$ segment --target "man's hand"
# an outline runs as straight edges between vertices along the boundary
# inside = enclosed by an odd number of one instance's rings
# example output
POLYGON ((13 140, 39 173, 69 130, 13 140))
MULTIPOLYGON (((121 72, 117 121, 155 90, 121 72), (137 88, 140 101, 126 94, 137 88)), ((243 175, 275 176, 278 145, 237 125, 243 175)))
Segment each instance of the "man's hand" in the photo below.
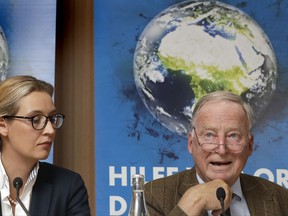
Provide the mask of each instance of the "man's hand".
POLYGON ((179 202, 178 205, 188 216, 191 215, 200 215, 204 212, 208 210, 216 210, 215 213, 217 212, 221 212, 221 206, 220 201, 217 199, 216 194, 216 189, 222 186, 226 193, 226 197, 224 201, 224 205, 225 209, 229 207, 232 200, 232 189, 224 181, 220 179, 217 179, 210 182, 194 186, 187 190, 179 202))

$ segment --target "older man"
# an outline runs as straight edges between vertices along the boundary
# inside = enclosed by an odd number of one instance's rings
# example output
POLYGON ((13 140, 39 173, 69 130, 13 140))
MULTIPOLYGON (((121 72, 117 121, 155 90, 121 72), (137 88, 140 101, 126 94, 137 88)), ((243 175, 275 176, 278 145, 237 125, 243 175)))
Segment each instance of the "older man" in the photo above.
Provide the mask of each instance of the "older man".
POLYGON ((149 182, 145 186, 145 192, 146 200, 150 216, 159 215, 179 216, 220 215, 222 211, 222 208, 228 210, 223 215, 246 216, 263 216, 288 215, 288 190, 276 184, 261 178, 244 174, 241 173, 246 164, 248 157, 253 153, 253 135, 251 132, 253 117, 253 112, 249 104, 243 101, 240 96, 228 92, 220 91, 208 94, 198 101, 194 109, 192 119, 192 129, 188 138, 188 149, 194 160, 194 167, 171 176, 149 182), (224 202, 222 207, 216 195, 217 189, 222 187, 225 192, 224 202))

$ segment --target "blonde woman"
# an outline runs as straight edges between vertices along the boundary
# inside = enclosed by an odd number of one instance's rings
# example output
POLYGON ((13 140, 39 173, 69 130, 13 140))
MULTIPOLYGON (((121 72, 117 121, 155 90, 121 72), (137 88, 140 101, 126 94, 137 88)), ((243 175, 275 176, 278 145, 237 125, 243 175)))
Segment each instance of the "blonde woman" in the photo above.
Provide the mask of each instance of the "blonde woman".
POLYGON ((52 99, 53 91, 53 86, 45 82, 30 76, 14 76, 0 83, 0 142, 1 152, 0 169, 1 213, 6 216, 15 215, 47 216, 90 215, 90 211, 87 191, 83 181, 80 175, 72 171, 44 162, 39 161, 48 158, 56 132, 62 126, 64 119, 64 115, 57 112, 52 99), (19 202, 13 182, 18 176, 23 181, 23 185, 20 189, 18 194, 23 205, 19 202))

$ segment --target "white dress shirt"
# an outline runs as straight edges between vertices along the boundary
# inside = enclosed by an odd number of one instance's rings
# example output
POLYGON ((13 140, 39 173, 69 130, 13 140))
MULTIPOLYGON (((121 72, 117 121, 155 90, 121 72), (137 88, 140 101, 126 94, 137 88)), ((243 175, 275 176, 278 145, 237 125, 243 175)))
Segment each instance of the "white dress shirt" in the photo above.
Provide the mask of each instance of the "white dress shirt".
MULTIPOLYGON (((4 167, 2 163, 2 160, 0 160, 0 185, 1 199, 2 215, 9 216, 13 216, 12 209, 11 205, 8 199, 9 194, 10 196, 10 191, 9 180, 4 167)), ((20 193, 20 198, 23 203, 28 211, 29 211, 30 202, 32 193, 32 189, 35 183, 38 172, 39 167, 39 163, 37 163, 34 168, 30 174, 28 179, 24 186, 22 195, 20 193)), ((26 214, 18 202, 17 201, 15 208, 15 215, 20 216, 26 216, 26 214)))
MULTIPOLYGON (((242 192, 240 181, 240 180, 239 176, 235 183, 231 186, 234 196, 234 197, 232 200, 230 207, 230 212, 232 216, 250 216, 250 213, 244 196, 242 192)), ((204 182, 197 173, 197 179, 200 184, 204 183, 204 182)), ((211 210, 207 212, 209 216, 212 216, 211 212, 212 212, 211 210)), ((215 197, 216 195, 216 190, 215 192, 215 197)))

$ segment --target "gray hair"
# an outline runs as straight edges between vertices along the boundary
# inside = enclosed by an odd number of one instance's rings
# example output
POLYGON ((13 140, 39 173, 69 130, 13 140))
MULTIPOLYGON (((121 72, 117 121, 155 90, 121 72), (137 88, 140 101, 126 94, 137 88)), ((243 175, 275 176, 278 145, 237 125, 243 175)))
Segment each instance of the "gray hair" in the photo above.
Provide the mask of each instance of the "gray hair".
POLYGON ((245 101, 244 100, 242 97, 231 92, 221 91, 215 91, 204 96, 197 102, 193 110, 192 117, 192 127, 190 128, 193 128, 198 111, 200 110, 202 106, 211 101, 230 101, 238 104, 242 106, 243 110, 244 110, 248 121, 249 129, 250 130, 251 130, 253 123, 253 110, 249 103, 245 101))

